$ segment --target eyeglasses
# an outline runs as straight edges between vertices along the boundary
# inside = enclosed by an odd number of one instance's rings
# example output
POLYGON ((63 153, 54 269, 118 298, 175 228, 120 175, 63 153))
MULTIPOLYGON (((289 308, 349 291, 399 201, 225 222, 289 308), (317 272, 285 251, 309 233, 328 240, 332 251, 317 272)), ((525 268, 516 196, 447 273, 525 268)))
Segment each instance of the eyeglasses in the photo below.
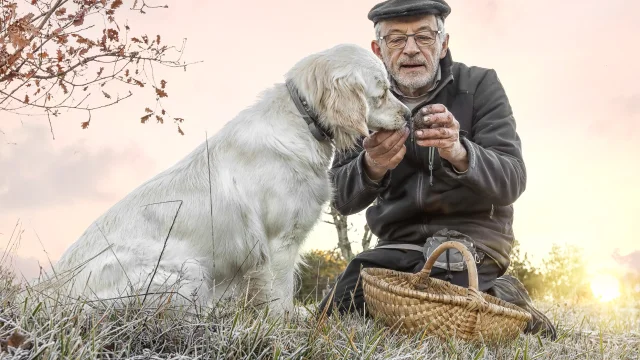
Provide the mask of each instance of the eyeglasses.
POLYGON ((432 46, 435 42, 437 34, 441 34, 442 31, 438 30, 439 31, 426 30, 428 31, 423 31, 413 34, 391 34, 378 38, 378 40, 384 39, 387 46, 394 49, 403 48, 405 47, 409 37, 414 37, 416 44, 420 47, 432 46))

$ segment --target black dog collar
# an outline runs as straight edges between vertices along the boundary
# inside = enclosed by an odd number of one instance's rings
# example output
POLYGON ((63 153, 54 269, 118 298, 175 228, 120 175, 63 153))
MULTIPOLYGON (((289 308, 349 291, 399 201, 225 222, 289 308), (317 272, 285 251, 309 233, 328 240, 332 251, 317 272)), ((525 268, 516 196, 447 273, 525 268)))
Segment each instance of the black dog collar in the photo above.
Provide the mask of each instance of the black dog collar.
POLYGON ((308 102, 304 99, 302 99, 297 89, 291 80, 287 80, 286 85, 289 91, 291 97, 298 110, 307 124, 309 129, 315 138, 319 141, 333 140, 332 132, 317 121, 317 114, 309 107, 308 102))

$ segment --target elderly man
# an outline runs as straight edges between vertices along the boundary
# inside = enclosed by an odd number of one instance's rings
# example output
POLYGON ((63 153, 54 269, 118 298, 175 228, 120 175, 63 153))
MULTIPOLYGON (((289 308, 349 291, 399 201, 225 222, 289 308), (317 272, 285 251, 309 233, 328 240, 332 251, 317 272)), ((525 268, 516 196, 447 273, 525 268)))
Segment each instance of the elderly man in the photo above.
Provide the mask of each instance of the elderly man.
MULTIPOLYGON (((355 214, 367 208, 366 218, 371 230, 379 239, 378 246, 355 257, 339 277, 331 293, 324 298, 319 309, 331 313, 335 307, 340 313, 363 310, 365 306, 359 273, 362 267, 381 267, 407 272, 416 272, 422 269, 426 258, 441 243, 448 240, 461 241, 472 250, 477 263, 480 290, 520 306, 532 313, 533 320, 525 331, 556 338, 556 331, 548 318, 534 307, 523 285, 513 277, 505 275, 514 238, 512 227, 514 203, 525 189, 526 173, 514 117, 506 94, 494 70, 468 66, 453 60, 444 23, 451 10, 444 0, 388 0, 374 6, 367 16, 375 26, 375 39, 371 44, 373 52, 382 60, 388 70, 394 95, 412 110, 413 118, 403 132, 379 131, 362 140, 360 149, 336 155, 332 169, 332 178, 336 191, 333 205, 343 215, 355 214)), ((439 257, 430 275, 464 287, 469 286, 466 268, 458 251, 449 251, 439 257)))

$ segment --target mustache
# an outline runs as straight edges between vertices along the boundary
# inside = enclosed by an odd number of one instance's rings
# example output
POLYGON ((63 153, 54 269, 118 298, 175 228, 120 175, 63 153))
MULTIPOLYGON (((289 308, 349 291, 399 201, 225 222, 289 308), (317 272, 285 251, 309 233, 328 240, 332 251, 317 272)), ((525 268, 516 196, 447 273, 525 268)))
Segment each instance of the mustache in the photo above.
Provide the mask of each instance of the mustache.
POLYGON ((428 65, 428 63, 426 60, 422 59, 414 59, 410 60, 408 59, 404 60, 400 59, 397 63, 398 66, 411 65, 428 65))

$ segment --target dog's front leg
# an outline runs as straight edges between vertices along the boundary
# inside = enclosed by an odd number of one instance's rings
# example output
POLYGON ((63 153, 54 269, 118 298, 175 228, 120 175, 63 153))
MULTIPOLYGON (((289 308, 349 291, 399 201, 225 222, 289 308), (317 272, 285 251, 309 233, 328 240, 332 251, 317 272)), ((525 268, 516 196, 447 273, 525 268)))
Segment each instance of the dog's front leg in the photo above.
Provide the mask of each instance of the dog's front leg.
POLYGON ((285 251, 272 252, 266 262, 248 274, 245 278, 247 284, 246 299, 248 304, 261 308, 268 306, 270 314, 276 317, 292 313, 295 287, 295 260, 296 256, 291 255, 292 248, 285 251))

